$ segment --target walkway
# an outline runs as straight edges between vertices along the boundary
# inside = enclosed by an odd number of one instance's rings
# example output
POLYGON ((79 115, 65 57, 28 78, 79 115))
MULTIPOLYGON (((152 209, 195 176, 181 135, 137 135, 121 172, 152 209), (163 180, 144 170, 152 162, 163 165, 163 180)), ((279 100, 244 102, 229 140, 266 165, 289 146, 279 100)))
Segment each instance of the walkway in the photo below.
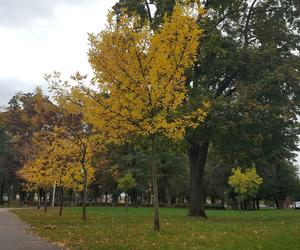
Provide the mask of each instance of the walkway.
POLYGON ((9 212, 9 209, 5 208, 0 208, 0 250, 57 250, 61 249, 55 246, 54 246, 42 239, 36 236, 32 235, 28 233, 29 226, 24 223, 9 212))

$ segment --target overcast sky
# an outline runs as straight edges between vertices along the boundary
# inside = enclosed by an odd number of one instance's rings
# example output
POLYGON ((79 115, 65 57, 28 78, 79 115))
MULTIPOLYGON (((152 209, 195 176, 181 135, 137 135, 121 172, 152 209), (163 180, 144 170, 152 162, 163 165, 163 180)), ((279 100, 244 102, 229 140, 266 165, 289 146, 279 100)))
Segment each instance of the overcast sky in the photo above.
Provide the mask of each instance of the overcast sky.
POLYGON ((46 91, 48 86, 42 76, 46 73, 50 73, 54 70, 60 71, 67 77, 78 70, 83 73, 91 73, 90 67, 87 61, 87 54, 88 47, 87 32, 99 32, 104 27, 108 10, 112 7, 116 0, 0 0, 0 105, 5 105, 13 94, 19 91, 25 92, 34 90, 35 87, 39 85, 46 91))

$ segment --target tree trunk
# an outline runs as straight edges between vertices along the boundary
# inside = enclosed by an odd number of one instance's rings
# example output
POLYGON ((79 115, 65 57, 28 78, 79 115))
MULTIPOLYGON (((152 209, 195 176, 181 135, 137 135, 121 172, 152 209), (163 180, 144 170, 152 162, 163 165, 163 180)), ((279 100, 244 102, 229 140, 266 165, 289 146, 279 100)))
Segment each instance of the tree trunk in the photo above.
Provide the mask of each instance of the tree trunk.
POLYGON ((105 204, 107 207, 108 199, 108 193, 106 191, 105 196, 105 204))
POLYGON ((62 214, 63 209, 63 205, 64 197, 63 198, 64 194, 64 190, 62 186, 61 188, 60 199, 60 205, 59 216, 63 215, 62 214))
POLYGON ((95 206, 97 206, 98 202, 99 193, 98 188, 97 186, 95 189, 94 198, 95 206))
POLYGON ((82 220, 86 221, 87 220, 86 211, 86 207, 87 191, 87 176, 85 168, 84 171, 84 178, 83 183, 84 181, 83 186, 83 195, 82 210, 82 220))
POLYGON ((7 206, 9 207, 10 206, 11 198, 11 188, 9 185, 8 190, 8 195, 7 206))
POLYGON ((47 191, 45 188, 44 197, 44 211, 46 214, 48 206, 47 195, 47 191))
POLYGON ((4 205, 4 179, 1 184, 0 191, 0 205, 4 205))
POLYGON ((128 195, 129 194, 125 193, 125 211, 128 212, 128 195))
POLYGON ((37 209, 40 209, 41 205, 41 188, 39 188, 38 191, 38 200, 37 209))
POLYGON ((256 203, 254 199, 252 201, 253 210, 256 210, 256 203))
POLYGON ((55 202, 56 188, 56 181, 53 186, 52 193, 52 198, 51 207, 54 207, 55 206, 55 202))
POLYGON ((259 210, 260 208, 259 201, 260 200, 256 199, 256 209, 259 210))
POLYGON ((167 207, 171 207, 172 206, 170 193, 169 190, 169 184, 167 179, 165 177, 165 193, 166 205, 167 207))
POLYGON ((284 200, 280 199, 282 200, 277 200, 276 205, 277 209, 284 209, 284 200))
POLYGON ((159 211, 158 194, 157 174, 156 172, 158 170, 156 169, 157 167, 155 156, 156 158, 156 144, 154 135, 151 139, 151 161, 152 175, 153 197, 154 215, 153 221, 154 225, 154 230, 159 232, 160 228, 159 211))
POLYGON ((204 170, 207 158, 209 143, 208 139, 205 143, 199 144, 192 143, 190 148, 188 152, 190 164, 190 206, 188 214, 189 216, 207 218, 204 207, 204 201, 205 197, 204 190, 204 170))

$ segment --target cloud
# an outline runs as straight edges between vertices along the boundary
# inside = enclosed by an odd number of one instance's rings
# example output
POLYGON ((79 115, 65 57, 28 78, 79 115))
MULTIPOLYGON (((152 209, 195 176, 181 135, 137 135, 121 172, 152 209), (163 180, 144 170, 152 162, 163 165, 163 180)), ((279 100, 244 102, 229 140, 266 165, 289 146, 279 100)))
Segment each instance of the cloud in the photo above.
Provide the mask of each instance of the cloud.
POLYGON ((105 24, 107 11, 117 0, 6 0, 0 0, 0 35, 1 39, 0 54, 0 106, 5 105, 14 94, 19 91, 26 92, 34 90, 37 85, 41 85, 46 93, 47 85, 42 76, 46 73, 50 73, 54 70, 62 71, 64 79, 68 79, 70 75, 79 70, 82 73, 91 75, 92 71, 87 59, 88 44, 87 35, 88 32, 98 32, 103 29, 105 24), (3 26, 4 21, 9 26, 3 26))
MULTIPOLYGON (((8 103, 11 98, 17 93, 21 91, 21 92, 25 93, 29 92, 33 92, 38 85, 35 85, 31 83, 23 82, 22 80, 15 78, 0 78, 0 106, 7 106, 8 103)), ((48 94, 47 87, 46 83, 45 85, 41 86, 45 94, 48 94)))
POLYGON ((78 0, 0 0, 0 25, 7 27, 12 27, 19 26, 23 27, 32 24, 35 20, 40 19, 47 19, 53 17, 54 13, 55 6, 59 4, 72 5, 85 5, 90 3, 95 0, 84 0, 86 1, 78 0))

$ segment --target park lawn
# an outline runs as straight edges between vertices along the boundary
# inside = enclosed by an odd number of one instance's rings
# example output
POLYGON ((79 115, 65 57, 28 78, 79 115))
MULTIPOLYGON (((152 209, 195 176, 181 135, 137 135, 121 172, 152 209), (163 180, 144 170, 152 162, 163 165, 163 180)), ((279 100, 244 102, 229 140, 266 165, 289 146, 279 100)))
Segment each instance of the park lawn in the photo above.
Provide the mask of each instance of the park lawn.
POLYGON ((43 237, 55 242, 59 242, 69 249, 244 249, 300 249, 300 210, 284 210, 280 211, 274 210, 246 211, 221 211, 213 210, 207 211, 209 219, 205 220, 187 217, 187 210, 161 208, 161 232, 154 232, 152 228, 152 208, 129 208, 127 213, 124 208, 100 207, 102 208, 88 208, 88 218, 86 222, 81 221, 81 208, 66 208, 62 217, 58 217, 58 209, 50 209, 45 214, 43 210, 29 209, 12 210, 16 215, 26 222, 32 225, 32 230, 43 237), (49 224, 51 229, 44 229, 49 224))

